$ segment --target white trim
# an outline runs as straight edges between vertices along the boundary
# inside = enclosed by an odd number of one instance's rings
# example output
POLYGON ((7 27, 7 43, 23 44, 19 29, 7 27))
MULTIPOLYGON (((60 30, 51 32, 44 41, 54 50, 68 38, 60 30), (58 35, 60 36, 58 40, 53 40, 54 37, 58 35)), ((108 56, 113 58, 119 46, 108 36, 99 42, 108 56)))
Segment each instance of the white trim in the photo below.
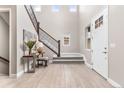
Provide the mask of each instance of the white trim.
POLYGON ((11 76, 11 61, 12 63, 11 59, 12 55, 11 57, 11 32, 12 34, 11 25, 11 21, 12 23, 11 18, 11 8, 0 8, 0 12, 9 12, 9 76, 11 76))
POLYGON ((16 74, 12 74, 8 76, 11 78, 16 78, 16 74))
MULTIPOLYGON (((80 53, 61 53, 61 55, 67 54, 70 55, 79 55, 83 57, 84 56, 80 53)), ((57 57, 57 55, 53 55, 53 57, 57 57)))
POLYGON ((64 52, 60 54, 78 54, 83 55, 80 53, 68 53, 64 52))
POLYGON ((85 65, 89 68, 92 69, 94 67, 92 65, 88 63, 86 58, 84 54, 81 54, 83 57, 85 65))
POLYGON ((106 80, 114 87, 118 88, 122 88, 123 87, 116 82, 109 78, 106 80))
POLYGON ((54 63, 56 61, 58 62, 59 61, 59 62, 63 62, 64 61, 64 62, 75 62, 76 63, 76 62, 83 62, 84 60, 79 60, 77 59, 75 60, 73 59, 73 60, 60 59, 61 60, 57 59, 56 60, 54 59, 54 63), (77 61, 75 62, 75 61, 77 61))
POLYGON ((88 68, 93 69, 93 66, 90 64, 86 62, 84 62, 85 64, 88 68))
POLYGON ((67 54, 68 55, 79 55, 83 57, 81 53, 61 53, 61 55, 67 54))
POLYGON ((17 74, 17 78, 21 77, 24 73, 23 69, 22 71, 18 72, 17 74))

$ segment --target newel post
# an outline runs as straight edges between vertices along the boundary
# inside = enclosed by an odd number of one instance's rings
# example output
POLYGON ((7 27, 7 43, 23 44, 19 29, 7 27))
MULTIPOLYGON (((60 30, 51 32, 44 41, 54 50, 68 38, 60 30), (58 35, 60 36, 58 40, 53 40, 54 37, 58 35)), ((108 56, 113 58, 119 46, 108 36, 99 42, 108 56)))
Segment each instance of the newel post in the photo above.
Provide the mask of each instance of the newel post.
POLYGON ((40 40, 39 35, 39 27, 40 23, 38 21, 37 24, 37 30, 38 36, 38 40, 40 40))
POLYGON ((58 40, 58 57, 60 57, 60 40, 58 40))

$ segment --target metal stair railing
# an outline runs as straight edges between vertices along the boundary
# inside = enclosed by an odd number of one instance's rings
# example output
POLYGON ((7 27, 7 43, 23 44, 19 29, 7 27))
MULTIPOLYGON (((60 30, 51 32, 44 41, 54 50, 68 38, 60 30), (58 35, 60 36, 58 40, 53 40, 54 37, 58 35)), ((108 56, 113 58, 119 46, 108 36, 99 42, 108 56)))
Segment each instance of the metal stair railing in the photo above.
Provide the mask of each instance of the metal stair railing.
POLYGON ((37 20, 36 16, 33 9, 31 5, 25 5, 25 8, 27 12, 34 27, 38 34, 38 38, 40 42, 41 42, 47 47, 51 50, 59 57, 60 57, 60 40, 57 40, 54 38, 44 30, 40 28, 39 24, 40 24, 37 20))

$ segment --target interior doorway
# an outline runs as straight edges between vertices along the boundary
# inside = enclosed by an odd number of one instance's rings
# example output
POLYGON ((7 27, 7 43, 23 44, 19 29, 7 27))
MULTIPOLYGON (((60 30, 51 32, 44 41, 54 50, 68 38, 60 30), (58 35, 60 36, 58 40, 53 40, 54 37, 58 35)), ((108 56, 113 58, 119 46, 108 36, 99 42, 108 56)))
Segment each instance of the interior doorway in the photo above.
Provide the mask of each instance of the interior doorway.
POLYGON ((95 17, 94 18, 92 21, 92 38, 93 36, 92 41, 92 57, 93 69, 105 78, 107 79, 108 77, 108 9, 106 9, 100 13, 95 17))
POLYGON ((10 34, 11 30, 11 16, 10 18, 11 14, 11 9, 5 8, 0 8, 0 45, 1 43, 0 48, 0 75, 3 75, 1 76, 5 75, 10 76, 11 74, 11 32, 10 34))

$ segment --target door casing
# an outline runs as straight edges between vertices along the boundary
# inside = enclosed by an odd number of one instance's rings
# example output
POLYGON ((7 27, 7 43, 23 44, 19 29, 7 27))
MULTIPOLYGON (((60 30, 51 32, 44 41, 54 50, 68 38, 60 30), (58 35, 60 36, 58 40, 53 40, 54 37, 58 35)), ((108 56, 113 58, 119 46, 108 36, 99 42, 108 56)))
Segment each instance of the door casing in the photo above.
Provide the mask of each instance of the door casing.
POLYGON ((0 8, 0 12, 9 12, 9 74, 10 78, 12 74, 11 71, 11 61, 12 63, 11 58, 12 58, 11 53, 12 53, 11 48, 11 35, 12 37, 11 32, 12 32, 11 29, 11 8, 0 8))

